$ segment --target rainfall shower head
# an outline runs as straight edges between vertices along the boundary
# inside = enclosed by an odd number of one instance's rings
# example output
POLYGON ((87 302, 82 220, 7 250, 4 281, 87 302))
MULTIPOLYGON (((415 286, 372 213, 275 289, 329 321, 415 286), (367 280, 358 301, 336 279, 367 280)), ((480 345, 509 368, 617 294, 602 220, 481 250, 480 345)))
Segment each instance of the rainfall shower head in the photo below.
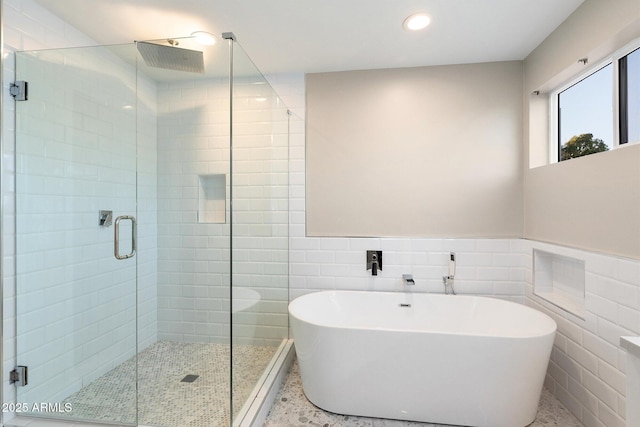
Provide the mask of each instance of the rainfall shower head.
POLYGON ((203 53, 199 51, 180 48, 173 46, 169 46, 146 42, 137 42, 137 48, 147 65, 152 67, 159 68, 198 73, 204 73, 204 66, 203 53))

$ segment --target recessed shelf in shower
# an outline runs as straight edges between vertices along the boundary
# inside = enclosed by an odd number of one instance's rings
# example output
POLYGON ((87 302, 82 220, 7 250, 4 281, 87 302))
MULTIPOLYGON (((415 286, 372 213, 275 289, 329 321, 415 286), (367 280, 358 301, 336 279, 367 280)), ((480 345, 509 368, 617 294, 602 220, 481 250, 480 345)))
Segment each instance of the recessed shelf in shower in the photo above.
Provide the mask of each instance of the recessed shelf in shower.
POLYGON ((209 174, 207 175, 199 175, 199 191, 198 214, 198 223, 226 223, 226 174, 209 174))

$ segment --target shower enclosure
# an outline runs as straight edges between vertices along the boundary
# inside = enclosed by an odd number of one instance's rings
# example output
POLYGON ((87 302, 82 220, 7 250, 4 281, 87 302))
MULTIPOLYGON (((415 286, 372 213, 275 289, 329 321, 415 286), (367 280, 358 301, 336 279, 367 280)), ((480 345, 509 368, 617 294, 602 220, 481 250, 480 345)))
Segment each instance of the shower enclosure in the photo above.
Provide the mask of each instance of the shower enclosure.
POLYGON ((152 42, 150 47, 133 44, 22 52, 16 53, 16 80, 28 82, 27 101, 16 100, 16 349, 18 365, 28 369, 27 384, 21 387, 24 369, 17 369, 15 412, 32 416, 147 426, 222 426, 240 423, 288 339, 288 111, 268 83, 230 34, 213 46, 197 46, 192 38, 152 42), (203 67, 183 68, 179 61, 197 62, 199 56, 203 67))

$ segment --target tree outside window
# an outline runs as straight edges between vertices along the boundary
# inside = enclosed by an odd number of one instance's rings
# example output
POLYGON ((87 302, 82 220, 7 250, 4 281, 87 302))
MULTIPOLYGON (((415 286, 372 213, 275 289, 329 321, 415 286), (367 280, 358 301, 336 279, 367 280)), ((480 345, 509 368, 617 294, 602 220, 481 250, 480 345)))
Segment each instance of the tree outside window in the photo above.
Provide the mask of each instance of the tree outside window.
POLYGON ((609 148, 603 140, 598 138, 594 138, 593 134, 589 133, 586 133, 574 136, 561 146, 560 155, 560 159, 561 161, 599 152, 607 151, 609 148))

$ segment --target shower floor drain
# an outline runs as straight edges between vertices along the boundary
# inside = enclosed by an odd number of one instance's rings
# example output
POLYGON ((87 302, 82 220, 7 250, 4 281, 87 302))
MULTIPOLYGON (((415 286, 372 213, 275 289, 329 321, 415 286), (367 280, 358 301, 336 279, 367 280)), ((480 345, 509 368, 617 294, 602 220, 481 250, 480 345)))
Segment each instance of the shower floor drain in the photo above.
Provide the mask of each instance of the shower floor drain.
POLYGON ((199 377, 199 375, 195 375, 189 374, 190 375, 186 375, 181 381, 182 382, 192 383, 193 382, 199 377))

